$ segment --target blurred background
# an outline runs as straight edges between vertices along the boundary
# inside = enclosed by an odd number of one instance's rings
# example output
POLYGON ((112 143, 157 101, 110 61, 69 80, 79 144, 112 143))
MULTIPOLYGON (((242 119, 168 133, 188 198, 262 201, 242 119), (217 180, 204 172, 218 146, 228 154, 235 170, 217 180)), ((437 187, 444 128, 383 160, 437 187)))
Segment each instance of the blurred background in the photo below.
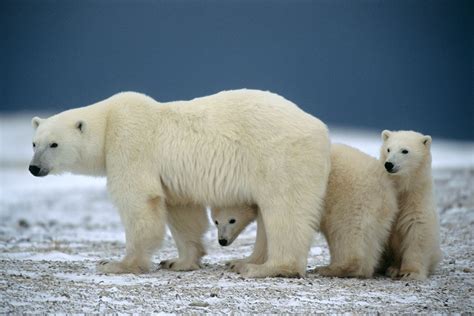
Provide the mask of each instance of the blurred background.
POLYGON ((160 101, 189 99, 228 89, 253 88, 272 91, 284 96, 332 126, 377 130, 388 129, 413 129, 437 137, 459 140, 474 140, 473 63, 473 37, 474 1, 351 0, 259 0, 201 1, 101 0, 1 0, 0 5, 0 68, 1 91, 0 115, 7 117, 14 113, 51 113, 92 103, 123 90, 133 90, 145 93, 160 101))
MULTIPOLYGON (((9 291, 0 292, 0 314, 97 312, 104 313, 196 312, 209 311, 229 313, 234 310, 222 306, 237 306, 242 313, 257 313, 270 304, 283 312, 308 313, 308 301, 319 311, 353 312, 354 307, 373 312, 382 309, 394 313, 450 313, 473 310, 473 301, 469 295, 473 283, 474 249, 474 112, 473 79, 474 0, 31 0, 0 0, 0 263, 0 288, 7 283, 9 291), (46 116, 60 111, 93 103, 125 89, 143 92, 160 101, 184 100, 236 88, 255 88, 278 93, 329 124, 332 141, 347 143, 377 158, 381 142, 380 133, 383 129, 413 129, 433 136, 432 154, 437 207, 440 217, 444 259, 436 275, 420 289, 419 285, 407 287, 405 282, 376 281, 360 287, 316 280, 322 287, 333 289, 322 296, 298 293, 300 285, 281 282, 265 291, 265 302, 247 296, 248 288, 260 288, 259 284, 245 279, 242 291, 210 298, 208 289, 219 289, 227 279, 207 277, 225 261, 250 252, 256 229, 255 223, 233 247, 218 248, 216 229, 210 229, 205 238, 210 248, 202 278, 192 273, 178 282, 172 274, 153 274, 144 278, 128 276, 96 276, 95 264, 99 259, 122 257, 125 240, 123 225, 106 191, 106 179, 72 175, 33 177, 27 169, 33 153, 31 118, 35 115, 46 116), (149 300, 134 293, 157 293, 154 286, 171 282, 173 289, 149 300), (195 298, 210 305, 193 310, 186 307, 195 298), (279 289, 275 299, 271 297, 273 289, 279 289), (280 292, 286 286, 290 292, 280 292)), ((313 267, 329 261, 329 254, 321 235, 317 235, 308 264, 313 267)), ((177 256, 170 233, 154 263, 177 256)))

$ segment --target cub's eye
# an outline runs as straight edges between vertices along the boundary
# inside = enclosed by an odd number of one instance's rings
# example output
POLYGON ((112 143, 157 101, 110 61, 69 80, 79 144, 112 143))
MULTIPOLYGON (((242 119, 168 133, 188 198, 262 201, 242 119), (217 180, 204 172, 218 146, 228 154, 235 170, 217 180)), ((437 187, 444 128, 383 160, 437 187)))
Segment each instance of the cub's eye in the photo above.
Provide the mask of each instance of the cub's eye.
POLYGON ((36 146, 36 145, 33 141, 32 145, 34 149, 36 146))
POLYGON ((58 147, 58 144, 56 143, 52 143, 50 146, 50 148, 54 148, 58 147))
POLYGON ((402 154, 408 154, 409 151, 405 149, 403 151, 402 149, 402 154))
POLYGON ((390 149, 388 147, 387 152, 390 152, 390 149))
POLYGON ((233 224, 237 221, 234 219, 230 219, 229 222, 231 224, 233 224))
POLYGON ((216 219, 215 224, 218 225, 218 221, 216 219))

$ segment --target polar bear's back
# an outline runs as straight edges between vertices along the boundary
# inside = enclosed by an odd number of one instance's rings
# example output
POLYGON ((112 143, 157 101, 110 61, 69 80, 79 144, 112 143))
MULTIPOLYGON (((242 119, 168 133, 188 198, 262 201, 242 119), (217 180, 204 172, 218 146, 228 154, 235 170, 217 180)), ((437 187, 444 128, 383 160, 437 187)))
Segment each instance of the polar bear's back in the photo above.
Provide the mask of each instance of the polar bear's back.
POLYGON ((172 102, 168 104, 173 110, 178 112, 183 117, 190 117, 197 121, 201 120, 204 128, 216 133, 221 133, 227 136, 243 137, 251 134, 252 138, 265 138, 267 142, 278 135, 285 135, 285 137, 300 136, 310 133, 323 131, 327 128, 320 120, 306 113, 293 103, 279 95, 270 92, 257 90, 241 89, 220 92, 216 94, 187 101, 172 102))
POLYGON ((326 126, 318 119, 304 112, 291 102, 275 94, 256 90, 235 90, 186 101, 159 103, 145 96, 132 93, 115 99, 113 103, 122 103, 110 111, 113 119, 109 119, 111 146, 122 155, 123 147, 126 143, 128 153, 135 153, 134 162, 143 158, 142 165, 154 164, 146 168, 159 177, 175 200, 204 201, 209 205, 254 203, 257 195, 268 195, 272 187, 283 189, 282 182, 293 182, 295 189, 300 185, 307 191, 325 190, 318 183, 327 178, 329 167, 329 140, 326 126))

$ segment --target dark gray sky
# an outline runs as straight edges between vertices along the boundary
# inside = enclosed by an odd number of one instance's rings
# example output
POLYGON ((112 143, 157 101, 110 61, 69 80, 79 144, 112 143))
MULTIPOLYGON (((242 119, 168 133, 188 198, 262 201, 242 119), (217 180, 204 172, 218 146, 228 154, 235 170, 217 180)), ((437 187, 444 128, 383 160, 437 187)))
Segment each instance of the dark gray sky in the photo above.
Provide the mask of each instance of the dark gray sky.
POLYGON ((227 89, 256 88, 279 93, 328 123, 363 128, 392 129, 412 129, 437 136, 474 140, 473 61, 473 37, 474 1, 439 0, 295 0, 166 1, 90 0, 1 0, 0 5, 0 68, 0 112, 52 112, 89 104, 126 89, 146 93, 160 101, 194 98, 227 89))

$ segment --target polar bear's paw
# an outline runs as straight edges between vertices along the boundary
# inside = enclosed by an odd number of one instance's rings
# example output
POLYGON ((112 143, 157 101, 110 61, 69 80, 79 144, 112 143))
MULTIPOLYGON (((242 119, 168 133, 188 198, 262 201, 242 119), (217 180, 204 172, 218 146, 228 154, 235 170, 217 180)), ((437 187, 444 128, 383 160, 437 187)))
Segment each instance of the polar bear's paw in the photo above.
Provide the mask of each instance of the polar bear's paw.
POLYGON ((165 269, 168 269, 174 271, 190 271, 197 270, 201 268, 199 264, 199 263, 191 261, 192 262, 176 259, 171 259, 169 260, 164 260, 160 262, 160 266, 165 269))
POLYGON ((354 264, 354 262, 340 265, 332 265, 317 267, 311 271, 326 277, 334 277, 347 278, 351 277, 358 278, 368 278, 372 277, 372 273, 368 271, 363 271, 358 264, 354 264))
POLYGON ((246 263, 241 266, 238 272, 244 277, 251 278, 279 277, 300 278, 305 275, 287 267, 280 267, 272 265, 266 264, 256 264, 246 263))
POLYGON ((100 260, 97 265, 97 270, 102 273, 107 274, 124 274, 128 273, 137 274, 141 274, 149 272, 149 266, 145 264, 140 265, 125 261, 118 261, 100 260))
POLYGON ((239 259, 235 260, 231 260, 226 262, 226 265, 231 271, 235 272, 240 273, 244 266, 245 265, 249 263, 249 260, 245 259, 239 259))

